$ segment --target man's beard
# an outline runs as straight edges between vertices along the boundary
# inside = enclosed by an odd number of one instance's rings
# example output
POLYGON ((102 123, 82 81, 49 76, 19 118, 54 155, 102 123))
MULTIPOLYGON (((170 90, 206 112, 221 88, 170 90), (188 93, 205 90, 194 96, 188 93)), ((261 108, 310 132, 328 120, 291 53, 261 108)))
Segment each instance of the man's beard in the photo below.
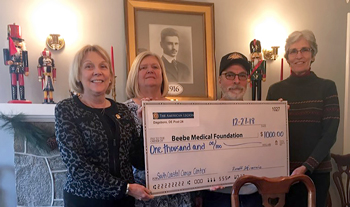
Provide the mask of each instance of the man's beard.
POLYGON ((228 100, 243 100, 243 96, 244 96, 246 89, 246 87, 243 87, 239 85, 235 85, 233 86, 229 86, 231 87, 226 88, 226 90, 221 89, 223 90, 221 91, 224 91, 223 96, 222 98, 228 100), (237 93, 235 91, 231 91, 231 90, 235 90, 236 89, 241 89, 241 92, 237 93))

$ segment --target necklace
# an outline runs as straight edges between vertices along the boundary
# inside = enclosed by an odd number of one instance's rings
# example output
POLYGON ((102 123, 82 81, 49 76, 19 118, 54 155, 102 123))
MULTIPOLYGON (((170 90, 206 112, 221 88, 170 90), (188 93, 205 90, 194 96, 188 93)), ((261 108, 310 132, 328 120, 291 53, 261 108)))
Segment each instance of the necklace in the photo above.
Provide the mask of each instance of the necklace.
POLYGON ((100 113, 103 115, 105 114, 105 108, 103 108, 100 113))
POLYGON ((87 100, 82 99, 82 96, 79 96, 80 101, 85 105, 91 108, 97 109, 101 110, 101 114, 104 115, 105 111, 105 109, 109 107, 109 101, 106 99, 104 99, 104 102, 102 107, 97 107, 90 104, 85 101, 87 100))

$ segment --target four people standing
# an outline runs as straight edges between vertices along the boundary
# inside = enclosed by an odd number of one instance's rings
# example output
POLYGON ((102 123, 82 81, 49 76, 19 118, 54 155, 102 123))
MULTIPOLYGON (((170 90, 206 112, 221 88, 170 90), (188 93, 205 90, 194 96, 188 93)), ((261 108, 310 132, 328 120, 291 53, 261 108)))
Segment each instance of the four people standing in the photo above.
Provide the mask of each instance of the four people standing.
MULTIPOLYGON (((188 207, 192 205, 189 193, 185 193, 156 197, 152 196, 150 190, 145 188, 145 175, 144 168, 142 124, 140 120, 141 105, 143 100, 166 100, 168 89, 168 80, 162 59, 155 54, 147 51, 140 54, 136 57, 129 73, 126 88, 126 92, 129 99, 123 105, 105 97, 109 93, 114 81, 110 58, 106 52, 101 47, 88 45, 81 49, 75 56, 69 78, 70 88, 81 95, 60 101, 57 105, 55 111, 55 123, 57 139, 63 160, 68 168, 67 181, 64 190, 64 201, 66 207, 77 206, 134 206, 134 198, 138 199, 135 206, 175 206, 188 207)), ((310 70, 318 50, 315 37, 311 31, 305 30, 293 32, 286 41, 285 57, 291 68, 292 72, 290 78, 270 86, 266 100, 287 100, 290 106, 289 113, 290 163, 291 174, 307 174, 314 182, 316 187, 317 207, 324 207, 330 183, 330 150, 335 142, 340 117, 338 97, 335 82, 317 77, 315 73, 310 70)), ((242 100, 246 90, 248 74, 251 69, 246 57, 240 53, 234 52, 223 57, 220 63, 220 72, 218 81, 222 91, 222 100, 242 100)), ((296 184, 291 188, 287 198, 287 206, 306 206, 307 196, 305 187, 301 184, 296 184)), ((224 191, 208 192, 203 201, 203 206, 230 206, 230 194, 225 195, 224 191)), ((254 186, 248 185, 240 198, 245 203, 241 203, 241 207, 254 206, 261 206, 261 198, 254 186)))

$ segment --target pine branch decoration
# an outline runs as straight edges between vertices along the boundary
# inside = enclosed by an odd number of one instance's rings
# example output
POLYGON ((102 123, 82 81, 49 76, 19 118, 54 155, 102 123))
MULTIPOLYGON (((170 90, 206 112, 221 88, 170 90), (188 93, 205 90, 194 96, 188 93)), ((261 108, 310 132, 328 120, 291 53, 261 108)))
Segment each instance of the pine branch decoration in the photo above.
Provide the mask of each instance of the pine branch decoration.
POLYGON ((25 115, 21 113, 13 116, 11 117, 7 116, 2 113, 0 113, 0 119, 4 121, 5 122, 4 124, 0 126, 1 129, 8 130, 13 130, 17 136, 25 138, 26 137, 28 142, 32 143, 34 145, 32 146, 37 146, 44 150, 48 152, 50 151, 50 147, 47 144, 47 142, 48 138, 52 137, 52 134, 44 130, 29 122, 24 122, 25 115))

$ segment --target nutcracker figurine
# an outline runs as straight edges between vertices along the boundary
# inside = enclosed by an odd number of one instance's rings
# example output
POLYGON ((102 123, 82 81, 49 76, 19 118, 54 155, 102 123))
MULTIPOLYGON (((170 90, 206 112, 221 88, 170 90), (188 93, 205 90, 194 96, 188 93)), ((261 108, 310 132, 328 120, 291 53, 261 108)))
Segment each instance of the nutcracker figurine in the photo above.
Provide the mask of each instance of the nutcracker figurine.
POLYGON ((252 100, 261 100, 261 81, 266 81, 266 61, 262 59, 261 46, 260 41, 255 39, 250 42, 250 47, 251 59, 250 63, 251 65, 250 74, 248 80, 249 81, 251 81, 252 91, 252 100))
POLYGON ((56 70, 54 62, 54 60, 51 56, 51 52, 46 49, 48 48, 44 48, 39 59, 38 60, 38 64, 37 68, 38 72, 38 76, 39 82, 43 83, 42 84, 42 88, 44 95, 44 104, 54 104, 53 97, 53 93, 54 89, 53 84, 56 80, 56 70))
POLYGON ((3 49, 4 61, 5 65, 10 65, 11 86, 12 100, 8 103, 30 103, 32 102, 25 99, 24 75, 27 76, 29 75, 28 58, 28 53, 25 47, 24 39, 22 39, 21 30, 20 26, 15 24, 11 24, 13 25, 8 25, 7 29, 8 33, 9 47, 8 49, 3 49), (19 88, 19 96, 20 100, 17 100, 17 85, 19 88))

